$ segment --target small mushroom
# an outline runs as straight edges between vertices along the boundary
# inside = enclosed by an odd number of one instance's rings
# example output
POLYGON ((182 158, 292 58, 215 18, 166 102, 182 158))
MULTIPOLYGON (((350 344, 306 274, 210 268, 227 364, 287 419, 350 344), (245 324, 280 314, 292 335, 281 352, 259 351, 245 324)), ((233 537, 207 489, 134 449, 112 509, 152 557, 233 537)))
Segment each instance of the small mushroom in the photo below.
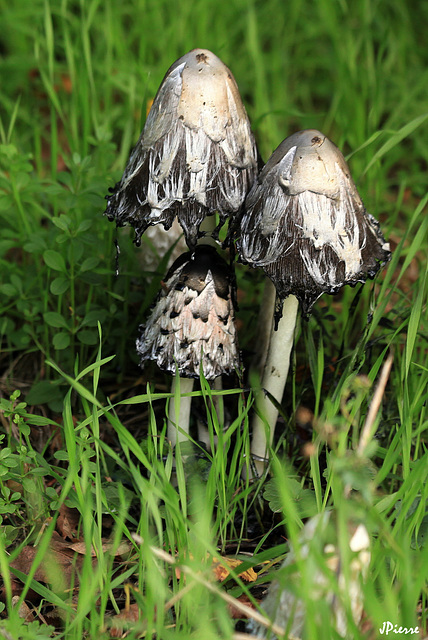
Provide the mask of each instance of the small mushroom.
MULTIPOLYGON (((261 267, 276 287, 277 299, 275 318, 276 331, 272 332, 262 380, 262 387, 270 391, 277 401, 281 401, 287 375, 299 301, 304 315, 308 315, 317 299, 324 293, 335 294, 346 284, 353 286, 375 276, 379 269, 390 257, 389 244, 385 242, 378 223, 365 209, 341 152, 329 139, 317 130, 305 130, 294 134, 283 141, 270 157, 246 199, 238 246, 241 260, 255 267, 261 267)), ((263 421, 257 417, 254 427, 253 454, 262 458, 266 451, 266 433, 263 421)), ((278 411, 266 398, 259 396, 259 411, 268 421, 271 443, 278 411)))
MULTIPOLYGON (((368 570, 370 562, 370 539, 366 527, 361 523, 349 521, 347 533, 346 548, 344 539, 339 545, 339 532, 334 511, 327 511, 309 519, 299 535, 298 548, 291 548, 275 579, 270 586, 262 605, 273 625, 287 633, 286 637, 301 638, 309 638, 304 628, 307 617, 306 604, 309 600, 329 607, 332 624, 341 637, 347 636, 349 624, 346 609, 348 604, 356 626, 360 623, 363 610, 363 596, 361 582, 367 579, 368 570), (304 568, 305 579, 301 579, 304 568)), ((275 640, 277 635, 259 625, 253 625, 252 632, 257 638, 275 640)), ((317 624, 322 625, 325 619, 320 615, 317 624)))
POLYGON ((167 72, 155 98, 139 140, 132 152, 121 180, 107 197, 106 215, 120 226, 128 224, 134 227, 136 244, 140 243, 141 236, 150 225, 162 224, 169 230, 176 215, 184 231, 189 248, 193 250, 200 235, 199 227, 204 218, 218 212, 223 225, 227 217, 238 214, 255 177, 257 170, 257 152, 249 121, 235 80, 230 71, 219 58, 208 50, 194 49, 176 61, 167 72))
MULTIPOLYGON (((205 379, 211 381, 219 376, 231 374, 239 368, 240 361, 234 321, 233 290, 233 275, 230 268, 211 245, 198 245, 194 252, 188 252, 179 257, 169 270, 151 314, 136 345, 143 366, 146 360, 155 360, 159 368, 175 376, 179 374, 180 393, 191 393, 194 379, 199 379, 202 370, 205 379)), ((175 402, 170 402, 169 413, 168 436, 174 446, 178 426, 185 433, 189 433, 189 424, 191 397, 182 399, 176 415, 175 402)), ((175 378, 172 388, 173 394, 177 383, 175 378)))

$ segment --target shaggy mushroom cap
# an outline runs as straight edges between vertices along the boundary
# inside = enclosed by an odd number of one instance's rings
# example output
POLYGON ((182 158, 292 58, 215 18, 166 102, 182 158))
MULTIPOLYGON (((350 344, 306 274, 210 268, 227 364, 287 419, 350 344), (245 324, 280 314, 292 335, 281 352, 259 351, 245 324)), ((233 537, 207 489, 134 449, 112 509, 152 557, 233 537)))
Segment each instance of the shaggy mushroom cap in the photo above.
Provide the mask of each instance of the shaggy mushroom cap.
POLYGON ((106 215, 120 226, 128 224, 135 228, 135 242, 139 244, 141 236, 148 226, 161 223, 168 230, 176 215, 184 231, 189 248, 193 249, 199 236, 199 226, 206 216, 218 212, 223 223, 227 217, 238 212, 256 176, 257 168, 257 152, 249 121, 235 80, 230 71, 217 56, 207 50, 195 49, 177 60, 168 70, 155 98, 139 140, 132 152, 122 178, 107 198, 106 215))
POLYGON ((175 261, 167 275, 149 318, 136 345, 143 366, 146 360, 155 360, 160 369, 175 375, 177 366, 180 377, 199 378, 201 366, 206 379, 211 380, 223 374, 230 375, 240 366, 234 318, 234 310, 232 298, 233 288, 233 272, 212 246, 199 245, 193 253, 189 252, 181 256, 175 261))
POLYGON ((238 247, 242 261, 256 267, 261 267, 273 282, 281 301, 292 293, 299 299, 304 314, 308 314, 316 300, 324 293, 335 294, 346 284, 353 286, 375 276, 381 265, 390 259, 389 244, 385 242, 378 223, 365 209, 341 152, 330 140, 317 130, 305 130, 294 134, 283 141, 269 159, 247 197, 238 247))

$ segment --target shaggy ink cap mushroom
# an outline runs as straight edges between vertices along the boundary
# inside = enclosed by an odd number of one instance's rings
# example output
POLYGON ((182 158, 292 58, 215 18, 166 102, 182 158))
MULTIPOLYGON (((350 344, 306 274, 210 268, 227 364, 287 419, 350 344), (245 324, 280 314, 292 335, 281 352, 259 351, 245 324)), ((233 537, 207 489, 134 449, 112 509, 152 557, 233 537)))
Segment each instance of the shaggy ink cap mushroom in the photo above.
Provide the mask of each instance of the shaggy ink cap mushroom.
POLYGON ((247 197, 241 225, 241 236, 238 244, 241 260, 255 267, 261 267, 273 282, 281 302, 292 293, 301 303, 303 314, 307 315, 318 298, 324 293, 335 294, 346 284, 353 286, 375 276, 381 266, 390 259, 389 244, 385 242, 378 223, 365 209, 341 152, 329 139, 317 130, 305 130, 294 134, 284 140, 272 154, 247 197))
POLYGON ((240 361, 234 319, 233 291, 234 285, 234 278, 232 270, 211 245, 199 245, 194 252, 185 253, 176 260, 167 274, 160 293, 136 346, 143 366, 146 360, 155 360, 160 369, 176 375, 176 365, 179 377, 199 379, 201 366, 206 380, 212 380, 221 375, 229 375, 239 368, 240 361))
POLYGON ((257 173, 257 151, 249 120, 242 102, 235 79, 224 63, 209 50, 194 49, 176 61, 168 70, 158 91, 146 121, 144 129, 130 157, 122 178, 107 197, 106 215, 120 226, 128 224, 135 228, 135 243, 140 244, 141 236, 150 225, 163 224, 165 229, 169 229, 176 215, 185 234, 188 247, 192 250, 201 234, 199 227, 205 217, 218 212, 223 225, 227 217, 238 214, 257 173))

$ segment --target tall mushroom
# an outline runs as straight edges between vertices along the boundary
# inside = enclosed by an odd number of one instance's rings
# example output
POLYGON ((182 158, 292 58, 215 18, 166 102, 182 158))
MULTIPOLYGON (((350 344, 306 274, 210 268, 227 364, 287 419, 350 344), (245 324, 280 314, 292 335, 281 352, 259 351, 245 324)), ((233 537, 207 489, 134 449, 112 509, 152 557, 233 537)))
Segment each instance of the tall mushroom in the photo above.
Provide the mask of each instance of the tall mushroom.
POLYGON ((202 233, 198 230, 204 218, 217 212, 223 225, 226 218, 238 213, 256 176, 257 168, 257 152, 249 121, 235 80, 230 71, 217 56, 205 49, 194 49, 179 59, 169 68, 157 93, 140 137, 130 156, 122 178, 107 197, 106 215, 120 226, 128 224, 135 228, 135 243, 140 244, 141 236, 150 225, 162 224, 168 230, 176 216, 184 232, 189 249, 193 249, 202 233))
MULTIPOLYGON (((233 274, 230 268, 211 245, 198 245, 194 252, 188 252, 179 257, 169 270, 151 314, 136 345, 143 366, 146 360, 155 360, 159 368, 175 376, 179 374, 180 394, 192 392, 195 377, 199 379, 201 370, 207 380, 212 381, 219 376, 231 374, 239 368, 239 353, 237 345, 232 295, 233 285, 233 274)), ((179 408, 172 399, 169 406, 168 437, 174 446, 177 438, 177 428, 181 428, 178 439, 183 441, 189 431, 191 397, 181 397, 179 408)), ((174 377, 172 394, 177 383, 174 377)))
MULTIPOLYGON (((288 369, 299 302, 304 315, 309 314, 314 303, 324 293, 335 294, 346 284, 353 286, 375 276, 379 269, 390 257, 389 246, 383 238, 379 224, 365 209, 341 152, 329 139, 317 130, 303 130, 285 139, 272 154, 247 197, 238 243, 241 260, 255 267, 261 267, 275 285, 277 296, 275 319, 261 382, 261 386, 281 402, 288 369)), ((255 457, 264 458, 267 453, 267 445, 272 443, 278 411, 261 392, 256 399, 259 414, 253 424, 252 451, 255 457)), ((263 471, 264 464, 256 459, 255 463, 259 472, 263 471)))

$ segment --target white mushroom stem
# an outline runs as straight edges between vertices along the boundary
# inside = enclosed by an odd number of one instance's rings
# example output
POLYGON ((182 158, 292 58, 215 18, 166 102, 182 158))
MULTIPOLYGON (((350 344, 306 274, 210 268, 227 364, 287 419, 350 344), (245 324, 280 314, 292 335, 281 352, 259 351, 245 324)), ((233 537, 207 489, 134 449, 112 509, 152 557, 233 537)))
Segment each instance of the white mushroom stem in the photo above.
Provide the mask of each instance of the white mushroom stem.
POLYGON ((191 397, 183 397, 183 394, 192 392, 194 383, 193 378, 187 378, 176 376, 173 380, 171 388, 171 392, 174 396, 169 400, 168 414, 167 435, 173 447, 176 445, 177 440, 181 442, 185 441, 189 432, 190 415, 192 399, 191 397))
POLYGON ((278 411, 265 392, 268 391, 277 401, 281 403, 290 363, 290 356, 294 340, 294 334, 299 303, 296 297, 291 295, 284 301, 283 314, 275 332, 272 318, 272 327, 266 360, 261 380, 261 389, 256 395, 255 402, 257 410, 253 420, 251 449, 254 465, 258 475, 262 474, 269 456, 269 449, 272 445, 275 427, 278 415, 278 411))
POLYGON ((256 373, 261 379, 265 365, 272 328, 272 319, 275 311, 276 291, 275 286, 269 278, 266 278, 262 297, 257 325, 256 336, 256 342, 254 354, 251 365, 249 374, 250 378, 256 373))
MULTIPOLYGON (((223 396, 216 395, 212 397, 212 404, 217 416, 220 428, 223 428, 224 424, 224 401, 223 396)), ((198 420, 198 440, 203 443, 204 443, 208 451, 211 451, 211 440, 209 430, 205 424, 198 420)), ((219 391, 223 390, 222 377, 218 375, 210 384, 212 390, 219 391)), ((213 432, 212 440, 215 446, 217 445, 217 436, 213 432)))

